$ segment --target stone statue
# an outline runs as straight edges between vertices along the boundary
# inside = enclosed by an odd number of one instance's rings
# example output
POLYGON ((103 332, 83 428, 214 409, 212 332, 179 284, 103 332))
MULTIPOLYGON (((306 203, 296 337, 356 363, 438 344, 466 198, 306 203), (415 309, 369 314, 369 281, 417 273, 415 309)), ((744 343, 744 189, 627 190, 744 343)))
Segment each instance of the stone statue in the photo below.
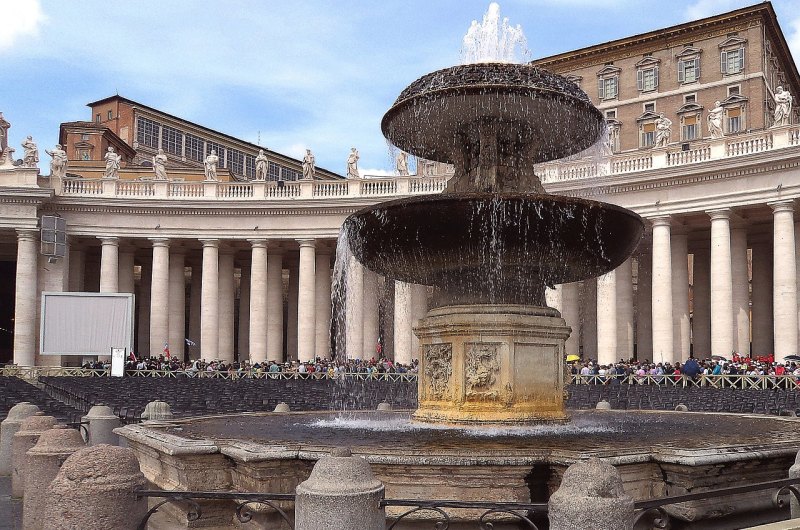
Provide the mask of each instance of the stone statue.
POLYGON ((212 150, 206 158, 204 162, 205 180, 212 181, 217 181, 217 167, 219 160, 215 150, 212 150))
POLYGON ((408 164, 408 155, 404 150, 399 150, 395 158, 396 168, 397 173, 401 176, 405 176, 409 175, 408 164))
POLYGON ((8 129, 12 126, 9 122, 4 119, 2 112, 0 112, 0 157, 5 151, 8 146, 8 129))
POLYGON ((671 132, 672 121, 667 118, 661 113, 655 121, 656 129, 654 143, 654 147, 666 147, 669 143, 671 132))
POLYGON ((347 172, 346 174, 348 179, 359 179, 360 177, 358 169, 358 161, 360 158, 357 148, 353 147, 347 159, 347 172))
POLYGON ((255 181, 265 181, 267 177, 268 167, 268 159, 263 149, 259 149, 259 153, 255 159, 255 181))
POLYGON ((158 149, 158 153, 154 156, 152 158, 153 167, 155 175, 155 180, 168 180, 166 165, 168 158, 162 149, 158 149))
POLYGON ((302 164, 303 180, 313 180, 315 176, 315 158, 310 149, 306 149, 306 153, 303 159, 302 164))
POLYGON ((774 113, 774 122, 773 127, 789 125, 791 121, 791 114, 793 99, 790 93, 782 88, 782 86, 778 86, 775 91, 774 98, 776 106, 774 113))
POLYGON ((36 167, 39 161, 39 154, 37 144, 33 141, 32 136, 28 136, 21 144, 24 150, 23 159, 23 167, 30 168, 36 167))
POLYGON ((715 107, 709 111, 708 118, 708 126, 712 139, 722 138, 724 136, 723 125, 723 116, 724 110, 719 101, 715 101, 715 107))
POLYGON ((50 177, 65 178, 65 171, 67 160, 67 153, 62 148, 62 144, 56 144, 53 151, 45 150, 46 153, 52 157, 50 164, 50 177))
POLYGON ((113 147, 109 146, 107 152, 104 156, 104 160, 106 161, 106 166, 104 174, 104 178, 110 178, 114 179, 119 178, 119 172, 122 156, 116 153, 113 147))

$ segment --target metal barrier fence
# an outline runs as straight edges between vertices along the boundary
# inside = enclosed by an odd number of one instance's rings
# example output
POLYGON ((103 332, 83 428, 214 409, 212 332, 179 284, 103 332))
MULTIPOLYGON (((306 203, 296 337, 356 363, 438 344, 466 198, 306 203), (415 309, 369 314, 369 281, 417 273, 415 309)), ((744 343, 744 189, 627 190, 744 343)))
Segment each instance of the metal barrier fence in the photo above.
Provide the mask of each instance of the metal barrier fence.
POLYGON ((634 385, 647 385, 665 387, 700 387, 746 389, 778 389, 795 390, 800 388, 800 377, 792 375, 783 375, 779 376, 771 375, 754 376, 748 375, 699 375, 693 378, 685 375, 647 375, 643 376, 633 375, 624 376, 620 375, 572 375, 569 380, 570 384, 583 385, 607 385, 611 384, 634 385))

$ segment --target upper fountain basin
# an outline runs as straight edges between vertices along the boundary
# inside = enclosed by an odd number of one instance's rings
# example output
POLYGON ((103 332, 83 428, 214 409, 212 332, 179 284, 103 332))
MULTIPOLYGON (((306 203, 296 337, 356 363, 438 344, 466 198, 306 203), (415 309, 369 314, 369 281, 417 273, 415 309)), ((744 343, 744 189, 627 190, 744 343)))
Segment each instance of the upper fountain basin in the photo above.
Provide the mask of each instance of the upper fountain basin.
POLYGON ((530 163, 538 163, 575 154, 593 145, 602 134, 605 124, 602 114, 592 105, 587 96, 578 86, 563 77, 528 64, 479 63, 451 67, 430 73, 418 79, 405 89, 384 116, 381 127, 384 135, 396 146, 422 158, 458 165, 467 154, 463 152, 479 126, 490 122, 499 126, 501 137, 515 139, 519 145, 514 148, 530 163))

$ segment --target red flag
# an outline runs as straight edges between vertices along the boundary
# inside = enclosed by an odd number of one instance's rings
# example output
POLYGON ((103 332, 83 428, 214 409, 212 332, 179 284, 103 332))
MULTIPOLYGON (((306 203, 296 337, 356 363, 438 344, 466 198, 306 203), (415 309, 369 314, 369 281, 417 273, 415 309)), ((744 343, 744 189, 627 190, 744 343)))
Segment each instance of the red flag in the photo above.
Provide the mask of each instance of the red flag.
POLYGON ((165 358, 169 359, 170 357, 170 353, 168 343, 165 342, 164 347, 164 352, 165 358))
POLYGON ((134 353, 135 352, 131 352, 133 351, 129 352, 129 357, 132 362, 136 362, 136 357, 134 353))

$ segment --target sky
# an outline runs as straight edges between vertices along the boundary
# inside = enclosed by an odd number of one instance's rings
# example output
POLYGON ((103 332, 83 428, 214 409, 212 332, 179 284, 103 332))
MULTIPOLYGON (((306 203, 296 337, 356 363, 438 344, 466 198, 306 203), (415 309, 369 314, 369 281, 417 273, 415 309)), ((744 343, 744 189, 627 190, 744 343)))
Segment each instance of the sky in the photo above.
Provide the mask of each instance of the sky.
MULTIPOLYGON (((359 148, 361 175, 390 174, 394 164, 380 129, 381 118, 408 83, 431 71, 460 63, 461 42, 472 20, 481 20, 490 0, 283 0, 168 0, 108 1, 0 0, 0 110, 11 124, 10 141, 20 155, 19 143, 30 134, 43 150, 56 144, 60 122, 91 119, 87 103, 117 94, 233 136, 300 159, 307 147, 313 150, 319 167, 343 174, 350 147, 359 148)), ((523 28, 534 59, 661 28, 757 3, 750 0, 500 0, 501 15, 523 28)), ((773 0, 773 4, 796 61, 800 56, 800 0, 773 0)))

